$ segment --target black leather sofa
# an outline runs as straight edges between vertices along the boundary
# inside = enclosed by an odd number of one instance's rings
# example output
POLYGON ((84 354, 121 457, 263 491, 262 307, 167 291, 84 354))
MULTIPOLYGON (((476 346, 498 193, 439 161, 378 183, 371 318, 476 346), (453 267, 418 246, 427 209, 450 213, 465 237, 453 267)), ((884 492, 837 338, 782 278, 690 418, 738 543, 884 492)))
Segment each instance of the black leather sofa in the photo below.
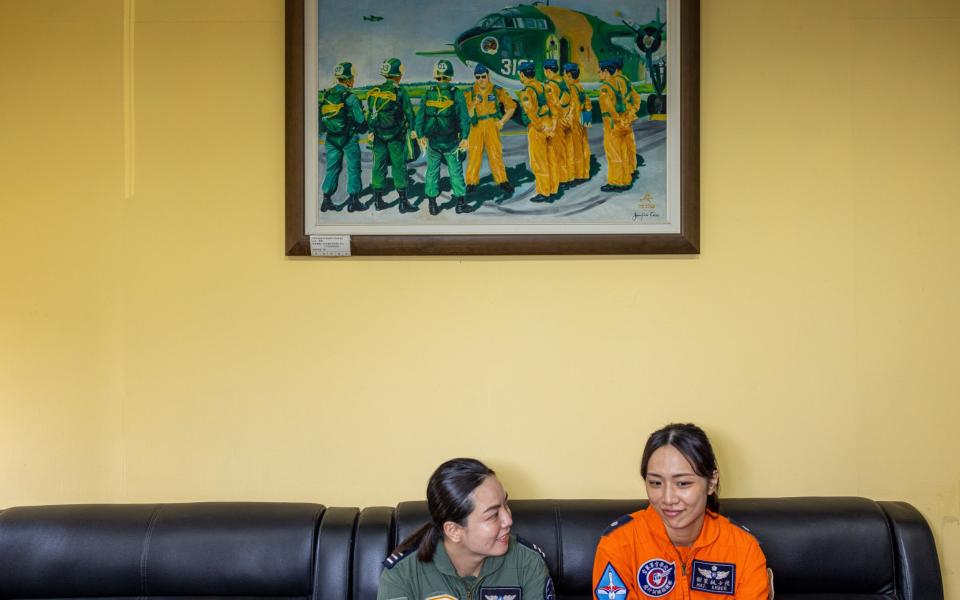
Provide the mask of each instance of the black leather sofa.
MULTIPOLYGON (((16 507, 0 512, 0 599, 137 598, 192 600, 237 599, 374 600, 382 561, 394 544, 426 520, 425 502, 403 502, 396 507, 344 508, 301 503, 207 503, 136 505, 79 505, 16 507)), ((756 534, 776 575, 778 600, 942 600, 943 590, 936 549, 928 525, 913 507, 903 502, 877 502, 860 498, 781 498, 723 500, 721 510, 756 534)), ((544 549, 560 600, 588 600, 592 595, 590 578, 594 548, 600 533, 614 518, 637 509, 644 502, 627 500, 513 500, 514 531, 544 549)))

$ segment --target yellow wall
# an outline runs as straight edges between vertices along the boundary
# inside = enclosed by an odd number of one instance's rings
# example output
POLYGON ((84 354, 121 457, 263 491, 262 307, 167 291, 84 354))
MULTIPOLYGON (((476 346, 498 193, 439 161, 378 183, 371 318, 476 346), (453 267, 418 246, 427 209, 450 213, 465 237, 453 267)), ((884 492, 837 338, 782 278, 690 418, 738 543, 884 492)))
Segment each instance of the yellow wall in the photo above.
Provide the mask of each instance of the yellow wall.
POLYGON ((956 363, 960 342, 957 166, 960 162, 960 4, 951 1, 839 0, 704 0, 702 36, 702 255, 695 257, 296 260, 283 258, 283 3, 279 0, 0 0, 0 506, 46 502, 261 499, 369 505, 420 497, 431 468, 450 455, 478 455, 500 471, 513 497, 641 497, 637 459, 646 433, 669 420, 694 420, 709 430, 719 450, 726 496, 853 495, 910 501, 924 513, 938 539, 949 597, 960 598, 960 391, 956 363))

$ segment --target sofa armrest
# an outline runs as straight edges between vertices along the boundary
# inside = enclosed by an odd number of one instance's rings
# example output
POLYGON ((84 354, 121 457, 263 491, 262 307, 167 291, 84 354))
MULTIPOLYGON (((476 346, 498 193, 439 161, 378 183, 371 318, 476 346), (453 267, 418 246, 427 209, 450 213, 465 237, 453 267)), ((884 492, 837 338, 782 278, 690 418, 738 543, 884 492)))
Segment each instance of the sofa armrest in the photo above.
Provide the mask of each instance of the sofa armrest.
POLYGON ((931 531, 923 516, 912 506, 904 502, 890 501, 880 501, 879 504, 889 520, 896 552, 896 573, 898 593, 903 600, 943 600, 944 594, 939 562, 931 531))

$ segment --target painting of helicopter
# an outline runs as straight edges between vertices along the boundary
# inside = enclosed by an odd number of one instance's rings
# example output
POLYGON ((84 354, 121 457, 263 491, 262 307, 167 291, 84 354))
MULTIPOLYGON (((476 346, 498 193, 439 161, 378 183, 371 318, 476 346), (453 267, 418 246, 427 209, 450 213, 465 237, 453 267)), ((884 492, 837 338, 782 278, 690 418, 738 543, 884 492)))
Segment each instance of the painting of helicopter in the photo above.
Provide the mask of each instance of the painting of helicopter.
MULTIPOLYGON (((599 228, 604 232, 662 231, 676 226, 679 204, 668 163, 670 129, 680 115, 667 115, 667 62, 675 75, 680 55, 675 51, 683 35, 676 27, 684 21, 676 0, 561 0, 505 4, 511 0, 475 0, 470 3, 429 0, 398 4, 390 0, 366 0, 359 2, 312 0, 317 9, 307 21, 314 27, 306 35, 317 44, 310 51, 313 62, 305 68, 314 78, 309 85, 319 96, 334 83, 335 68, 343 61, 352 66, 351 91, 365 108, 369 94, 383 84, 382 66, 387 59, 401 62, 400 81, 415 112, 422 110, 428 92, 436 86, 435 64, 452 62, 449 81, 462 91, 477 86, 476 67, 483 66, 494 83, 509 90, 507 97, 516 99, 523 88, 518 70, 522 61, 533 61, 538 79, 546 77, 542 67, 547 60, 579 64, 579 80, 586 90, 579 102, 591 101, 592 120, 585 109, 578 116, 589 152, 587 177, 561 191, 549 204, 536 201, 536 175, 531 168, 529 128, 505 101, 497 107, 506 118, 497 131, 501 158, 513 193, 503 195, 487 158, 479 167, 478 181, 466 196, 476 208, 470 211, 390 210, 400 192, 387 191, 385 208, 341 211, 346 193, 340 188, 330 194, 337 207, 323 209, 318 188, 308 190, 304 213, 311 216, 310 234, 376 231, 406 234, 413 225, 431 231, 448 226, 455 232, 485 233, 493 228, 536 227, 599 228), (601 106, 600 62, 615 59, 622 64, 622 71, 640 97, 631 125, 636 168, 630 185, 620 190, 607 190, 610 170, 601 106)), ((417 208, 426 199, 426 157, 409 159, 407 195, 417 208)), ((358 138, 362 204, 373 199, 372 185, 373 147, 368 137, 358 138)), ((315 186, 328 171, 326 139, 318 133, 311 160, 318 172, 309 179, 315 186)), ((440 178, 440 203, 454 201, 450 175, 440 178)))
POLYGON ((486 66, 499 84, 511 88, 520 88, 517 65, 524 60, 532 60, 537 64, 538 74, 542 75, 542 64, 545 59, 558 59, 560 63, 575 62, 581 66, 581 81, 588 84, 598 82, 599 61, 618 57, 623 61, 623 73, 634 82, 652 82, 658 73, 657 64, 662 61, 666 32, 659 8, 655 19, 643 25, 621 18, 621 24, 609 23, 590 13, 540 2, 507 7, 482 17, 470 28, 459 34, 449 49, 417 52, 421 56, 454 55, 469 68, 479 64, 486 66))

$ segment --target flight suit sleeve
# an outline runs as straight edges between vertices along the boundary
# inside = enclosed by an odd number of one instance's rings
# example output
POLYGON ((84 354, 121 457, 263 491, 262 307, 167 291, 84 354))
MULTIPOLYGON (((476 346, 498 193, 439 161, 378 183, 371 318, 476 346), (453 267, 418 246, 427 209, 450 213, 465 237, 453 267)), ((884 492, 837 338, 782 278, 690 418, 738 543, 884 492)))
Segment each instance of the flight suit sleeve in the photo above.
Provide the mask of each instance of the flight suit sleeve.
POLYGON ((606 85, 602 85, 600 89, 599 100, 600 108, 603 120, 608 126, 612 127, 615 120, 618 115, 615 108, 615 96, 613 91, 606 85))
POLYGON ((511 98, 509 94, 506 90, 502 88, 498 88, 498 99, 503 106, 504 112, 505 114, 510 112, 516 109, 516 102, 511 98))
POLYGON ((345 102, 346 107, 349 111, 350 117, 356 128, 356 133, 363 134, 368 130, 365 115, 360 101, 354 94, 349 94, 345 102))
POLYGON ((471 120, 465 95, 462 90, 456 89, 454 96, 460 130, 460 140, 467 139, 469 135, 471 126, 471 120))
POLYGON ((755 540, 751 539, 751 545, 747 548, 743 562, 739 567, 741 571, 737 575, 735 595, 735 600, 767 600, 769 595, 769 582, 765 557, 758 544, 755 540))
POLYGON ((548 80, 544 85, 547 102, 552 112, 555 116, 559 116, 561 97, 561 91, 558 84, 552 80, 548 80))
POLYGON ((419 600, 413 597, 413 593, 408 581, 397 571, 390 569, 384 569, 381 573, 378 589, 377 600, 419 600))
POLYGON ((591 594, 593 600, 636 600, 638 596, 634 583, 634 575, 631 558, 633 554, 614 537, 602 536, 596 550, 593 568, 591 594))
POLYGON ((530 89, 524 89, 520 96, 522 107, 531 125, 539 129, 543 129, 545 125, 542 118, 538 114, 538 106, 535 92, 530 89))
POLYGON ((547 565, 538 553, 530 552, 520 572, 521 578, 522 600, 556 600, 553 583, 547 565))
POLYGON ((413 128, 418 138, 424 138, 423 130, 425 119, 425 104, 427 97, 425 94, 421 99, 419 109, 415 112, 415 116, 413 122, 413 128))
POLYGON ((402 97, 401 104, 408 126, 407 125, 408 130, 414 129, 415 123, 415 113, 411 102, 409 96, 406 91, 398 87, 398 94, 402 97))

